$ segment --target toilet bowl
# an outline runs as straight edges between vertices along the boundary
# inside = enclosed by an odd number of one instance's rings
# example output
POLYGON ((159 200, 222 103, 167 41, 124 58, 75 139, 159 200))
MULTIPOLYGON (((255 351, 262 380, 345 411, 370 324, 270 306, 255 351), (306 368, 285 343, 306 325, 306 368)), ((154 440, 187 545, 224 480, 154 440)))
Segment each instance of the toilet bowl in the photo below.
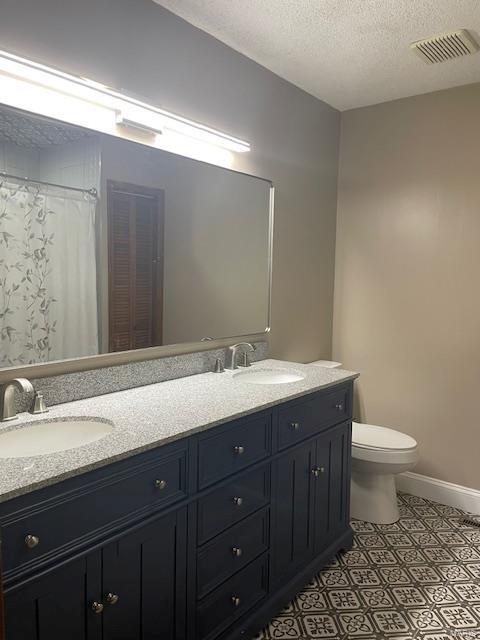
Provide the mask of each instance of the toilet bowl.
MULTIPOLYGON (((396 522, 400 517, 397 501, 395 477, 400 473, 413 469, 418 461, 418 445, 414 438, 395 430, 386 427, 352 422, 352 467, 350 516, 354 518, 377 524, 390 524, 396 522)), ((309 364, 330 368, 342 367, 342 363, 320 360, 309 364)))
POLYGON ((399 518, 395 478, 397 474, 413 469, 418 460, 418 445, 414 438, 398 431, 380 426, 352 422, 352 468, 351 491, 351 517, 373 523, 380 524, 388 524, 396 522, 399 518))

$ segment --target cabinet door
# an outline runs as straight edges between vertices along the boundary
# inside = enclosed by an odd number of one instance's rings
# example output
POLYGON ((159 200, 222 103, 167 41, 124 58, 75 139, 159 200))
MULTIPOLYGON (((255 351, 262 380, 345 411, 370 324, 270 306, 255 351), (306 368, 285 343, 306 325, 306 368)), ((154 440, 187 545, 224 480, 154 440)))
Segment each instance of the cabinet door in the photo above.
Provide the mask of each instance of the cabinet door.
POLYGON ((299 569, 308 564, 313 555, 314 496, 313 491, 312 471, 315 461, 315 441, 310 441, 287 452, 274 462, 272 484, 274 488, 272 538, 273 557, 272 570, 272 583, 284 582, 297 573, 299 569))
POLYGON ((348 529, 349 521, 350 477, 351 447, 351 422, 339 424, 316 439, 316 448, 315 471, 312 475, 315 483, 315 554, 318 555, 342 533, 348 529))
POLYGON ((185 637, 186 536, 186 510, 182 509, 165 516, 126 535, 105 547, 102 552, 103 573, 102 578, 104 611, 103 616, 103 640, 180 640, 185 637))
POLYGON ((30 582, 19 588, 5 593, 5 606, 6 640, 101 640, 101 632, 102 616, 95 613, 91 606, 94 600, 100 598, 100 581, 95 595, 96 576, 99 565, 98 558, 94 555, 70 562, 40 578, 30 582))

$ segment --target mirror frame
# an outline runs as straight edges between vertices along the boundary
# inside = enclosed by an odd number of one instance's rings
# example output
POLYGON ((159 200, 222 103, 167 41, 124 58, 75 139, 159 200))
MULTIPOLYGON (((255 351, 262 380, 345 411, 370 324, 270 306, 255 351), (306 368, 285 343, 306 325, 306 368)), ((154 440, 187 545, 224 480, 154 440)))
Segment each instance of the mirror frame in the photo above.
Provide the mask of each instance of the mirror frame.
MULTIPOLYGON (((227 347, 234 342, 247 340, 251 342, 266 340, 271 329, 272 283, 273 275, 273 248, 275 193, 275 187, 270 179, 192 158, 160 149, 164 153, 185 158, 193 162, 197 162, 217 167, 223 170, 262 180, 270 185, 268 221, 267 274, 268 281, 267 302, 267 325, 264 331, 253 334, 244 334, 206 340, 181 343, 151 347, 140 349, 106 353, 90 356, 15 366, 0 369, 0 384, 19 376, 28 377, 34 379, 131 363, 227 347)), ((124 137, 105 133, 91 129, 87 129, 98 134, 115 138, 150 149, 150 145, 124 137)), ((17 110, 32 116, 48 119, 44 115, 25 111, 9 105, 0 104, 0 107, 17 110)), ((55 118, 48 118, 53 121, 62 122, 55 118)))

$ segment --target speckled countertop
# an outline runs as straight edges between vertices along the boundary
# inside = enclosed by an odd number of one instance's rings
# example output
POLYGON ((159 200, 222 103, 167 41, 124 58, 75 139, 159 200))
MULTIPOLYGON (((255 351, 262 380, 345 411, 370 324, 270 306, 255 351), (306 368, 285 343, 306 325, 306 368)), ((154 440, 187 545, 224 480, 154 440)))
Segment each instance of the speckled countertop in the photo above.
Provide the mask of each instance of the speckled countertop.
POLYGON ((269 359, 254 364, 249 371, 261 369, 287 369, 304 375, 303 380, 282 384, 252 384, 233 377, 230 371, 221 374, 205 373, 54 406, 45 416, 20 415, 18 421, 0 425, 0 432, 15 429, 34 421, 50 421, 62 418, 82 417, 99 418, 113 423, 115 429, 102 439, 77 448, 46 455, 32 457, 0 459, 0 502, 147 450, 207 429, 235 418, 241 417, 326 387, 357 378, 357 373, 340 369, 331 369, 269 359))

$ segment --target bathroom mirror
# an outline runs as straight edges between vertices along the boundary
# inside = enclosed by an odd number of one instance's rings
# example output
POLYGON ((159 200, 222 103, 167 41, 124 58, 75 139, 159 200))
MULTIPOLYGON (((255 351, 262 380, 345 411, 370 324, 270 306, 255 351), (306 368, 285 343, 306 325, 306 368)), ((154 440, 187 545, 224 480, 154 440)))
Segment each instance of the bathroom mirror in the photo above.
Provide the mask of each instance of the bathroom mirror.
POLYGON ((123 351, 259 333, 268 330, 271 262, 272 186, 269 181, 176 155, 136 143, 0 106, 0 369, 123 351))

